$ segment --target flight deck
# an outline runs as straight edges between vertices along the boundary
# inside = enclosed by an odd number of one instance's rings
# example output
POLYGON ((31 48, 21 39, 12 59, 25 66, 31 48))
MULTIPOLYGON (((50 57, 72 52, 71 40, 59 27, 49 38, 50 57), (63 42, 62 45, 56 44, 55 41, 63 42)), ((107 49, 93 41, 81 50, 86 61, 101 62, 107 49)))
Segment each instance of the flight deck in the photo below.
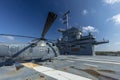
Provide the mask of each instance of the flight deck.
MULTIPOLYGON (((22 80, 61 80, 59 79, 66 80, 71 80, 73 76, 77 76, 80 77, 85 80, 120 80, 120 69, 119 71, 120 63, 120 57, 106 56, 75 56, 71 55, 67 56, 63 55, 65 56, 60 56, 56 58, 50 62, 45 62, 39 63, 40 68, 35 70, 27 68, 28 67, 21 68, 20 70, 16 70, 15 66, 1 67, 0 70, 0 80, 17 80, 21 80, 22 77, 22 80), (46 73, 44 70, 45 69, 50 72, 48 72, 46 73), (72 76, 67 76, 67 75, 71 75, 72 76), (38 71, 39 69, 39 73, 38 71)), ((79 79, 75 78, 73 79, 75 80, 79 80, 80 78, 79 79)))

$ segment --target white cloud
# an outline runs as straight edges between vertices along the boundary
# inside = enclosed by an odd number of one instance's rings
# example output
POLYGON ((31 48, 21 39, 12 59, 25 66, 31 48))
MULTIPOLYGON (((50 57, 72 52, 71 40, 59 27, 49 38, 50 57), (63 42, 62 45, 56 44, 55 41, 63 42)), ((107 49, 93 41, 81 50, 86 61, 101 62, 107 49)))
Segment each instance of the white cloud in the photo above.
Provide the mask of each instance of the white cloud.
POLYGON ((82 27, 83 32, 98 32, 98 31, 95 27, 91 26, 85 26, 87 27, 82 27))
POLYGON ((104 2, 108 4, 112 4, 119 3, 120 1, 120 0, 104 0, 104 2))
POLYGON ((107 21, 111 21, 115 23, 116 24, 120 24, 120 14, 116 14, 118 15, 115 15, 111 18, 107 19, 107 21))
POLYGON ((15 38, 11 36, 2 36, 2 38, 4 38, 8 40, 14 40, 15 38))
POLYGON ((120 46, 120 42, 115 42, 114 45, 116 45, 120 46))
POLYGON ((83 15, 87 15, 88 13, 88 12, 85 8, 82 12, 83 15))

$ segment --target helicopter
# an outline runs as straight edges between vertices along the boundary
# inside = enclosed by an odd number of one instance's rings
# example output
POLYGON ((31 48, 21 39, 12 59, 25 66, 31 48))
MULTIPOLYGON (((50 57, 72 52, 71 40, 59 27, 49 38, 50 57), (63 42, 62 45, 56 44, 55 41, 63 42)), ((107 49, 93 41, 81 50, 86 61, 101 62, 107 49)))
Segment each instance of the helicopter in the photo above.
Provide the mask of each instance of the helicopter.
POLYGON ((45 36, 48 31, 53 23, 57 17, 57 15, 55 13, 51 12, 49 12, 47 17, 46 22, 44 26, 44 28, 40 38, 38 38, 27 36, 14 35, 8 34, 0 34, 0 35, 5 36, 12 36, 19 37, 34 38, 31 42, 24 44, 7 44, 1 43, 0 46, 0 55, 4 60, 0 63, 0 67, 5 66, 10 66, 16 63, 17 62, 21 62, 36 61, 34 62, 38 61, 42 61, 49 60, 53 58, 58 56, 59 55, 59 51, 57 47, 54 42, 50 41, 46 39, 45 40, 45 36))
MULTIPOLYGON (((100 70, 106 72, 111 72, 116 73, 110 70, 98 69, 100 68, 96 66, 96 63, 105 63, 110 65, 110 63, 113 65, 114 64, 120 64, 120 63, 114 62, 109 62, 106 59, 106 62, 102 60, 101 61, 97 60, 93 57, 86 57, 88 58, 83 57, 83 58, 77 55, 64 55, 62 56, 59 51, 61 49, 58 49, 57 44, 53 42, 46 39, 45 36, 48 31, 53 23, 57 17, 57 16, 55 13, 51 12, 49 12, 48 15, 46 22, 44 26, 44 28, 40 38, 33 37, 29 36, 25 36, 8 34, 0 34, 0 35, 5 36, 23 37, 28 38, 32 38, 34 39, 30 42, 25 44, 19 43, 20 44, 15 44, 11 43, 11 44, 0 43, 0 59, 3 58, 3 60, 4 61, 0 62, 0 67, 6 66, 10 66, 15 65, 16 70, 18 70, 24 67, 26 67, 34 70, 40 73, 42 73, 42 77, 40 74, 40 78, 44 78, 43 74, 50 77, 51 78, 58 80, 92 80, 91 77, 87 77, 79 75, 80 72, 81 74, 80 70, 92 75, 98 78, 101 76, 103 79, 103 77, 114 80, 119 80, 102 74, 98 72, 100 70), (47 63, 42 65, 36 62, 44 62, 47 60, 52 61, 50 60, 54 58, 55 62, 54 60, 51 64, 47 63), (80 64, 83 64, 86 69, 80 69, 80 64), (56 60, 55 58, 56 56, 56 60), (94 62, 94 66, 93 64, 94 62), (70 69, 70 73, 69 71, 70 69), (58 69, 55 69, 56 68, 58 69)), ((81 45, 82 44, 75 43, 69 46, 70 47, 75 47, 76 45, 80 45, 80 48, 81 48, 85 49, 86 47, 81 45)), ((102 59, 105 59, 103 58, 99 57, 102 59)), ((19 74, 21 71, 17 73, 19 74)), ((26 80, 28 80, 27 78, 26 80)))

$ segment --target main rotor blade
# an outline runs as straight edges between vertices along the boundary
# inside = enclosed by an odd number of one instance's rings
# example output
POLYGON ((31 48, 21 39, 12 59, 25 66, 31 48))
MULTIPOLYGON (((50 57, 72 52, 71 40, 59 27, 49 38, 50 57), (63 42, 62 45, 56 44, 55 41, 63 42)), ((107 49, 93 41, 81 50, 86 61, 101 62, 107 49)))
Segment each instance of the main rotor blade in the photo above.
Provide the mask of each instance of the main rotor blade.
POLYGON ((11 57, 12 59, 16 57, 29 48, 34 44, 32 42, 31 44, 27 46, 21 50, 16 53, 11 57))
MULTIPOLYGON (((33 46, 31 45, 33 45, 37 44, 40 40, 35 41, 37 42, 31 43, 19 51, 17 52, 13 55, 12 56, 11 58, 13 59, 18 56, 23 52, 29 48, 33 46)), ((34 47, 35 47, 35 46, 34 45, 34 47)))
POLYGON ((37 37, 25 36, 19 35, 7 34, 0 34, 0 36, 10 36, 19 37, 30 38, 37 38, 37 37))
POLYGON ((41 36, 43 39, 50 28, 52 24, 55 20, 57 17, 57 15, 55 13, 51 12, 49 12, 46 22, 44 26, 44 28, 41 36))

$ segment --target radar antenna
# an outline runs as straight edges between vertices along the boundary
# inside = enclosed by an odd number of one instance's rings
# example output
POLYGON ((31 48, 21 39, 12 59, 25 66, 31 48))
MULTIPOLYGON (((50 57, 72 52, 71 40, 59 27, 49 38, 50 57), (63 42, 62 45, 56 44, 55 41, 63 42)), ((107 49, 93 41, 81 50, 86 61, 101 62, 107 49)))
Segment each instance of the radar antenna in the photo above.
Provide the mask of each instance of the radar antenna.
POLYGON ((64 13, 63 18, 63 24, 66 24, 66 31, 68 28, 68 24, 69 26, 68 21, 68 15, 70 12, 70 10, 68 10, 68 11, 64 13))

